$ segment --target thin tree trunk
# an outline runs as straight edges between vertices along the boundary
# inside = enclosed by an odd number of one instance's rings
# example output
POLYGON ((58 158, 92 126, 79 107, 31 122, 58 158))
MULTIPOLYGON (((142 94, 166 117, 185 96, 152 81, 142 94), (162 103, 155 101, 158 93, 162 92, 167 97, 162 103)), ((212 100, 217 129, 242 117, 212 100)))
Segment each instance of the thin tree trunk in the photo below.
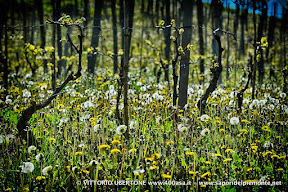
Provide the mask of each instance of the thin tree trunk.
POLYGON ((257 55, 256 50, 257 45, 256 42, 257 41, 256 38, 257 38, 256 35, 256 16, 255 11, 256 7, 256 3, 257 2, 253 1, 253 16, 254 32, 254 63, 252 73, 252 99, 255 99, 255 89, 256 73, 256 63, 257 65, 256 57, 256 53, 257 55))
MULTIPOLYGON (((42 24, 44 23, 44 19, 43 6, 43 0, 35 0, 35 2, 37 6, 38 13, 39 23, 42 24)), ((41 25, 40 28, 41 47, 43 49, 44 49, 46 44, 45 29, 44 25, 41 25)), ((48 70, 47 65, 47 61, 48 60, 44 59, 43 64, 44 71, 46 74, 48 70)))
POLYGON ((117 55, 118 51, 118 46, 117 29, 117 20, 115 4, 116 4, 116 0, 112 0, 111 3, 112 18, 113 26, 113 49, 114 53, 113 57, 113 61, 114 69, 113 67, 114 74, 116 74, 118 69, 118 59, 117 55))
MULTIPOLYGON (((171 42, 170 38, 171 34, 171 30, 170 28, 166 28, 164 32, 165 36, 165 46, 166 44, 165 51, 165 59, 167 60, 168 64, 166 64, 165 69, 165 81, 167 81, 169 86, 169 70, 170 54, 170 50, 171 42)), ((171 23, 170 6, 170 0, 165 0, 166 14, 166 18, 165 22, 167 26, 168 25, 171 23)))
MULTIPOLYGON (((199 28, 198 26, 199 43, 199 52, 202 57, 202 54, 204 57, 204 48, 203 31, 203 5, 202 0, 197 0, 197 16, 198 24, 199 28)), ((204 60, 201 56, 200 62, 200 72, 202 76, 204 73, 204 60)))
MULTIPOLYGON (((95 49, 98 45, 99 41, 99 36, 101 28, 100 29, 101 22, 100 24, 101 18, 101 13, 103 2, 103 0, 95 0, 95 4, 94 17, 93 26, 97 26, 98 27, 93 27, 92 37, 91 46, 92 47, 95 49)), ((96 54, 91 53, 93 54, 88 54, 88 72, 94 74, 96 62, 96 54)))
MULTIPOLYGON (((182 110, 187 103, 187 93, 189 78, 189 72, 190 54, 190 50, 185 50, 185 55, 181 57, 181 59, 180 66, 181 66, 180 70, 179 91, 179 98, 178 103, 179 105, 182 110)), ((188 0, 183 0, 183 8, 184 14, 183 23, 184 31, 182 39, 182 46, 183 48, 187 47, 187 45, 191 43, 192 35, 192 27, 193 13, 193 5, 194 1, 188 0)), ((203 45, 203 37, 202 39, 202 47, 203 45)))
POLYGON ((132 33, 131 26, 129 26, 129 24, 133 24, 133 18, 132 19, 131 16, 133 17, 134 10, 134 0, 125 0, 125 10, 124 14, 125 18, 124 25, 125 33, 124 42, 124 46, 123 71, 123 78, 124 98, 124 122, 127 127, 127 128, 125 135, 128 142, 129 139, 129 125, 128 106, 128 78, 129 52, 131 40, 131 31, 132 33))
MULTIPOLYGON (((228 36, 227 38, 227 53, 226 68, 226 82, 230 81, 229 80, 229 68, 230 68, 229 64, 230 48, 230 40, 228 36)), ((228 16, 227 29, 225 30, 229 31, 230 17, 230 6, 228 1, 228 16)))
MULTIPOLYGON (((61 59, 62 55, 62 50, 61 33, 61 26, 59 25, 57 25, 57 49, 59 60, 57 62, 57 66, 58 70, 57 75, 58 76, 61 74, 63 66, 63 60, 61 59)), ((61 0, 56 0, 56 19, 58 20, 61 16, 61 0)))
MULTIPOLYGON (((260 17, 260 22, 258 26, 258 42, 260 42, 262 37, 263 37, 263 32, 265 31, 267 18, 267 6, 266 1, 262 0, 261 9, 262 13, 260 17)), ((263 51, 264 50, 260 49, 260 53, 261 57, 259 62, 258 63, 258 77, 259 85, 262 85, 264 77, 265 72, 264 65, 264 56, 263 51)))

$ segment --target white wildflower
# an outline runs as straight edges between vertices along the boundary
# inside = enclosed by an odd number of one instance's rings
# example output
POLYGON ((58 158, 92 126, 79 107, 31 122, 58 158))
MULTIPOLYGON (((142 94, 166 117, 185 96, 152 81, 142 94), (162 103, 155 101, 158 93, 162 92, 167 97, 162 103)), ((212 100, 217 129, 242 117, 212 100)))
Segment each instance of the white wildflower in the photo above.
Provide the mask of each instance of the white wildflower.
POLYGON ((232 117, 230 120, 231 125, 237 125, 239 122, 239 118, 237 117, 232 117))
POLYGON ((38 153, 40 154, 37 154, 35 158, 37 162, 38 161, 39 162, 43 160, 44 156, 43 153, 38 153))
POLYGON ((24 89, 23 92, 23 97, 29 98, 30 96, 31 98, 31 93, 26 89, 24 89))
POLYGON ((205 121, 209 119, 209 116, 207 114, 203 114, 200 118, 201 121, 205 121))
POLYGON ((19 167, 22 169, 22 172, 27 173, 31 173, 34 169, 34 164, 30 162, 23 162, 23 165, 19 167))
POLYGON ((203 136, 205 136, 209 134, 210 132, 211 131, 207 128, 206 128, 202 130, 200 134, 203 136))
POLYGON ((52 166, 48 166, 44 168, 43 169, 42 171, 43 175, 47 175, 52 169, 52 166))
POLYGON ((35 150, 36 150, 36 147, 33 145, 32 145, 28 147, 28 153, 30 153, 35 150))
POLYGON ((127 126, 125 125, 121 125, 117 127, 116 132, 118 135, 121 135, 125 133, 127 129, 127 126))
POLYGON ((4 135, 0 134, 0 144, 4 143, 3 142, 3 136, 4 135))
POLYGON ((96 131, 100 130, 101 126, 101 124, 96 124, 94 127, 94 132, 98 132, 96 131))

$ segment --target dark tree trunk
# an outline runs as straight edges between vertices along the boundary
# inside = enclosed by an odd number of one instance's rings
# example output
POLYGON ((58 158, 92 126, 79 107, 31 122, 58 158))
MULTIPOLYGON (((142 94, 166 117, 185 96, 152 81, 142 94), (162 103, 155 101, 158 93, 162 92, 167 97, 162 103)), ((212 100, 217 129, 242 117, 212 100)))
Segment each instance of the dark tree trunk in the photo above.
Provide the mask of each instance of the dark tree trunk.
POLYGON ((78 10, 78 0, 74 0, 74 16, 78 16, 79 15, 78 10))
MULTIPOLYGON (((258 36, 257 41, 260 42, 262 37, 263 37, 263 33, 265 30, 267 23, 267 4, 266 0, 262 0, 261 7, 261 9, 262 13, 260 17, 260 22, 258 26, 258 36)), ((264 50, 260 49, 260 53, 261 57, 259 62, 258 63, 258 80, 260 85, 262 85, 264 77, 265 72, 264 65, 264 56, 263 51, 264 50)))
POLYGON ((127 128, 125 135, 128 142, 129 139, 129 126, 128 107, 128 79, 129 51, 131 42, 132 30, 133 23, 134 9, 134 0, 125 0, 125 19, 124 23, 125 27, 124 49, 123 66, 123 78, 124 98, 124 122, 127 127, 127 128))
POLYGON ((114 53, 113 57, 113 61, 114 69, 113 67, 114 74, 117 73, 118 67, 118 59, 117 55, 118 51, 118 46, 117 29, 117 20, 115 4, 116 4, 116 0, 112 0, 111 3, 112 16, 113 28, 113 49, 114 53))
POLYGON ((274 15, 270 17, 269 22, 268 37, 268 47, 266 51, 266 58, 270 57, 269 56, 269 52, 271 47, 272 49, 274 42, 274 34, 276 26, 276 21, 277 7, 277 3, 273 3, 274 9, 274 15))
MULTIPOLYGON (((212 12, 212 25, 214 30, 218 28, 222 29, 222 13, 223 5, 221 1, 213 0, 212 0, 211 5, 213 7, 212 12)), ((219 55, 219 49, 218 51, 219 45, 218 47, 217 42, 215 38, 213 38, 212 43, 212 54, 216 56, 218 59, 219 55)), ((220 85, 222 83, 222 79, 221 72, 218 80, 220 85)))
MULTIPOLYGON (((63 66, 63 60, 61 59, 62 55, 62 50, 61 33, 61 26, 59 25, 57 25, 57 48, 59 60, 57 62, 57 66, 58 70, 57 75, 58 76, 61 74, 63 66)), ((61 16, 61 0, 56 0, 56 20, 58 20, 61 16)))
MULTIPOLYGON (((165 38, 165 58, 168 62, 168 63, 165 67, 165 81, 169 82, 169 70, 170 54, 170 50, 171 42, 170 38, 171 34, 171 30, 172 29, 168 28, 164 30, 165 38)), ((165 24, 168 25, 171 23, 170 6, 170 0, 165 0, 166 15, 165 24)))
MULTIPOLYGON (((226 66, 226 82, 230 81, 229 80, 229 68, 230 68, 229 64, 230 48, 230 40, 228 36, 227 38, 227 51, 226 66)), ((226 30, 229 31, 230 17, 230 10, 229 1, 228 3, 228 7, 227 5, 228 9, 228 17, 227 26, 226 30)), ((236 38, 236 35, 234 32, 235 36, 236 38)))
MULTIPOLYGON (((36 6, 37 6, 38 14, 39 23, 42 24, 44 23, 44 19, 43 6, 43 0, 35 0, 36 6)), ((45 29, 44 25, 41 25, 40 28, 41 47, 43 49, 44 49, 46 44, 45 29)), ((46 58, 43 62, 44 72, 46 73, 48 70, 47 65, 47 61, 46 58)))
MULTIPOLYGON (((24 0, 21 0, 22 10, 21 8, 22 12, 23 26, 26 26, 27 24, 27 18, 26 13, 27 15, 26 8, 26 2, 25 4, 24 0)), ((23 29, 24 34, 23 37, 25 43, 27 43, 28 33, 28 29, 29 28, 25 27, 23 29)))
MULTIPOLYGON (((198 24, 199 28, 198 26, 199 43, 199 52, 201 56, 203 55, 204 57, 204 48, 203 31, 203 27, 202 29, 203 23, 203 5, 202 0, 197 0, 197 16, 198 24)), ((200 72, 202 76, 204 73, 204 59, 201 58, 200 61, 200 72)))
POLYGON ((85 28, 86 27, 88 23, 89 19, 90 21, 89 12, 89 7, 88 3, 89 5, 89 0, 84 0, 84 16, 86 20, 84 23, 85 28))
MULTIPOLYGON (((187 93, 189 78, 189 72, 190 54, 190 50, 185 50, 185 55, 181 57, 181 59, 180 66, 181 66, 180 70, 179 91, 179 98, 178 103, 179 105, 182 110, 187 103, 187 93)), ((192 35, 192 30, 193 10, 193 5, 194 1, 188 0, 183 0, 183 8, 184 14, 183 23, 184 31, 182 39, 182 46, 183 48, 187 47, 188 44, 191 43, 192 35)), ((202 39, 202 47, 203 45, 203 37, 202 39)))
MULTIPOLYGON (((52 90, 55 91, 56 89, 56 68, 55 49, 54 50, 52 54, 52 62, 53 66, 52 81, 52 90)), ((55 48, 56 48, 56 27, 55 25, 51 26, 53 27, 52 32, 52 46, 55 48)), ((56 18, 56 9, 55 0, 51 0, 53 11, 53 19, 54 21, 58 20, 56 18)))
MULTIPOLYGON (((37 10, 33 9, 31 11, 32 16, 31 14, 31 25, 35 25, 36 19, 35 13, 36 15, 35 11, 37 10)), ((33 44, 34 44, 34 27, 32 27, 31 30, 31 34, 30 43, 33 44)), ((35 7, 36 3, 34 0, 34 5, 35 7)))
MULTIPOLYGON (((103 0, 95 0, 95 4, 94 17, 93 26, 97 26, 98 27, 93 27, 92 37, 91 46, 92 47, 95 49, 98 45, 99 41, 99 36, 101 28, 100 27, 102 5, 103 5, 103 0)), ((96 61, 96 55, 94 54, 88 54, 88 72, 94 74, 96 61)))
POLYGON ((236 36, 237 37, 238 26, 239 22, 239 18, 240 6, 238 2, 238 0, 236 0, 236 9, 235 13, 234 26, 234 33, 236 36))
POLYGON ((4 84, 5 92, 4 90, 5 95, 7 95, 9 86, 8 83, 8 72, 9 74, 8 67, 8 34, 7 30, 8 30, 7 26, 7 22, 8 18, 7 19, 7 14, 9 7, 9 2, 1 2, 0 4, 1 6, 0 11, 1 9, 0 17, 1 15, 0 24, 0 46, 1 52, 3 52, 5 53, 5 57, 1 53, 0 57, 1 69, 2 72, 2 62, 3 64, 4 80, 4 84), (2 43, 3 33, 4 31, 4 50, 2 44, 2 43))
POLYGON ((255 14, 256 7, 256 3, 257 2, 253 1, 253 16, 254 32, 254 44, 253 42, 254 46, 254 59, 252 73, 252 82, 251 80, 252 86, 252 98, 254 101, 255 97, 255 90, 256 74, 256 64, 257 66, 256 56, 257 52, 256 54, 257 42, 256 44, 257 39, 255 38, 257 38, 256 33, 256 12, 255 14))
POLYGON ((241 32, 240 45, 238 57, 239 61, 241 58, 241 56, 243 56, 245 52, 245 45, 244 47, 245 43, 244 31, 245 23, 245 11, 243 8, 240 18, 241 28, 241 32))

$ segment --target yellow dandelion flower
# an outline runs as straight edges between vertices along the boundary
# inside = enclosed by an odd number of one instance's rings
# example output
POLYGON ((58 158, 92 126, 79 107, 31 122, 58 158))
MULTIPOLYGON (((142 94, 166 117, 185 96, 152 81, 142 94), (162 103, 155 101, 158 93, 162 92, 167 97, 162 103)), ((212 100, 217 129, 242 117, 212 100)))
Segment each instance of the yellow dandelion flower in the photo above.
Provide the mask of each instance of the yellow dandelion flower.
POLYGON ((116 153, 121 152, 119 149, 115 148, 111 150, 110 153, 112 154, 116 153))
POLYGON ((246 123, 250 123, 248 120, 244 119, 242 120, 241 121, 241 122, 246 123))
POLYGON ((279 159, 279 156, 277 155, 272 155, 271 157, 272 159, 276 158, 279 159))
POLYGON ((225 129, 220 129, 219 132, 222 133, 220 132, 225 132, 225 129))
POLYGON ((212 163, 210 161, 206 161, 205 164, 210 165, 212 163))
POLYGON ((163 179, 164 178, 171 179, 172 177, 169 173, 169 172, 166 174, 162 174, 163 179))
POLYGON ((23 191, 29 191, 29 188, 25 186, 24 188, 23 186, 23 191))
POLYGON ((218 153, 214 156, 218 157, 222 157, 223 156, 219 153, 218 153))
POLYGON ((49 138, 49 141, 52 142, 56 142, 56 139, 54 138, 49 138))
POLYGON ((222 162, 228 162, 232 161, 232 158, 227 158, 222 162))
POLYGON ((75 153, 76 157, 78 154, 79 156, 82 155, 82 152, 77 152, 75 153))
POLYGON ((228 148, 228 149, 225 150, 225 152, 230 153, 228 152, 233 152, 233 150, 228 148))
POLYGON ((189 171, 189 174, 194 175, 196 175, 196 172, 192 171, 189 171))
POLYGON ((188 152, 187 150, 186 155, 192 156, 193 154, 194 156, 194 152, 188 152))
POLYGON ((209 171, 205 173, 200 176, 201 178, 205 178, 206 176, 210 176, 211 174, 209 171))
POLYGON ((134 153, 138 150, 134 148, 133 148, 129 150, 130 153, 134 152, 134 153))
POLYGON ((167 145, 170 145, 174 143, 173 141, 169 141, 168 143, 167 141, 167 145))
POLYGON ((153 170, 154 170, 158 168, 155 164, 154 166, 153 166, 148 169, 153 170))
POLYGON ((160 158, 162 156, 158 153, 154 153, 151 157, 154 159, 152 160, 156 160, 160 158))
POLYGON ((100 166, 98 166, 98 170, 102 170, 102 167, 100 166))
POLYGON ((220 149, 223 149, 227 147, 224 145, 220 147, 222 148, 220 149))
POLYGON ((96 118, 90 118, 89 121, 92 122, 96 121, 96 118))
POLYGON ((253 170, 253 168, 248 168, 247 171, 248 172, 253 170))
POLYGON ((155 160, 151 157, 147 157, 146 159, 145 157, 145 161, 151 161, 155 160))
POLYGON ((108 148, 110 148, 110 146, 105 144, 103 145, 98 146, 99 149, 108 148))
POLYGON ((242 133, 244 133, 249 132, 245 129, 242 129, 241 132, 242 133))
POLYGON ((113 140, 112 143, 113 144, 117 145, 121 143, 120 142, 119 140, 113 140))
POLYGON ((278 168, 277 171, 283 171, 285 169, 282 168, 278 168))
POLYGON ((89 171, 85 170, 82 170, 83 173, 89 174, 89 171))
POLYGON ((37 176, 36 179, 36 181, 40 181, 45 179, 45 176, 37 176))
POLYGON ((268 151, 264 153, 263 156, 264 157, 270 154, 272 154, 272 152, 270 151, 268 151))

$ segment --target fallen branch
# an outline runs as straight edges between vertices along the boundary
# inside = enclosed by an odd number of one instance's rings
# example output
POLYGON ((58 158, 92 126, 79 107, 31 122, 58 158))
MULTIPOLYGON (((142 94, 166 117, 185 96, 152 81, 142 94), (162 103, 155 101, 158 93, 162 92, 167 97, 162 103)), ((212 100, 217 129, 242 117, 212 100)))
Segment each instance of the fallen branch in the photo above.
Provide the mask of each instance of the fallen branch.
MULTIPOLYGON (((31 144, 33 141, 34 136, 33 135, 31 131, 31 130, 27 128, 29 127, 28 122, 34 113, 39 110, 49 105, 57 96, 61 91, 69 82, 78 78, 81 76, 81 71, 82 67, 81 66, 82 56, 83 38, 84 38, 82 26, 78 23, 74 24, 64 25, 65 26, 76 26, 78 27, 80 31, 80 35, 78 35, 79 40, 80 44, 79 49, 75 46, 70 37, 67 33, 68 39, 75 49, 79 55, 79 60, 78 69, 75 75, 72 71, 69 76, 66 79, 60 86, 56 88, 53 94, 44 101, 38 104, 37 105, 35 101, 31 102, 31 107, 30 105, 27 109, 23 110, 17 124, 18 133, 21 138, 25 140, 31 144)), ((49 20, 50 24, 58 24, 62 25, 64 24, 58 22, 49 20)))

